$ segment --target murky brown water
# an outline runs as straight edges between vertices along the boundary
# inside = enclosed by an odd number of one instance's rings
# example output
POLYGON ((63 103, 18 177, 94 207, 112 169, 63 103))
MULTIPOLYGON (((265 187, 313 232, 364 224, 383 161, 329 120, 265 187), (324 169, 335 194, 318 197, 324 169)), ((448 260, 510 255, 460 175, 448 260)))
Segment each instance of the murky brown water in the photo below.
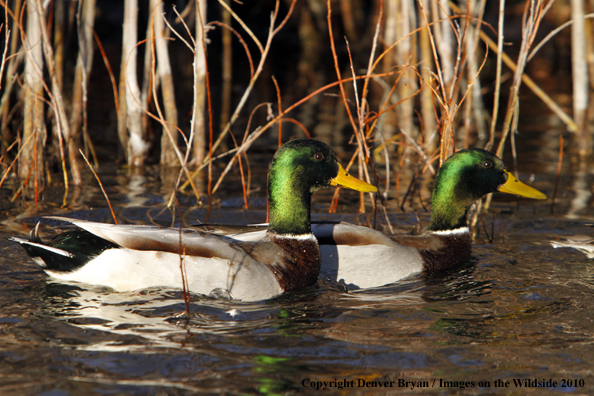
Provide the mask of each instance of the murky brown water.
MULTIPOLYGON (((432 278, 419 276, 377 289, 348 293, 334 285, 323 282, 304 290, 260 303, 231 302, 193 295, 190 319, 176 318, 185 307, 179 290, 157 289, 122 294, 87 285, 53 283, 25 254, 17 244, 0 239, 0 394, 78 395, 99 394, 191 394, 199 392, 237 394, 335 393, 342 380, 349 386, 341 391, 350 394, 370 392, 453 394, 464 388, 466 394, 538 394, 558 392, 587 395, 594 392, 594 325, 591 312, 594 301, 594 262, 575 250, 551 248, 549 240, 576 234, 594 234, 586 224, 594 221, 594 210, 591 197, 592 171, 580 172, 567 160, 554 213, 550 204, 497 195, 491 213, 482 216, 470 264, 432 278), (389 388, 365 387, 371 381, 389 388)), ((168 190, 155 172, 133 176, 106 170, 102 177, 122 222, 172 224, 171 212, 164 208, 168 190)), ((47 201, 34 212, 34 205, 9 204, 9 191, 2 191, 2 236, 22 235, 44 214, 66 214, 103 222, 111 219, 101 192, 91 181, 76 199, 70 197, 68 208, 61 209, 61 191, 49 192, 47 201)), ((251 211, 243 211, 241 193, 239 189, 219 194, 213 211, 200 207, 192 196, 180 196, 184 222, 260 222, 265 220, 264 190, 255 192, 251 211)), ((554 142, 544 155, 519 158, 520 179, 535 178, 535 186, 551 196, 554 189, 556 163, 554 142)), ((362 217, 352 215, 357 195, 343 191, 339 210, 347 214, 327 215, 331 190, 315 197, 315 218, 361 221, 362 217)), ((389 202, 390 220, 401 230, 411 230, 417 218, 406 205, 407 213, 399 212, 396 200, 389 202)), ((548 137, 535 133, 525 138, 540 144, 548 137)), ((427 215, 419 212, 422 223, 427 225, 427 215)))

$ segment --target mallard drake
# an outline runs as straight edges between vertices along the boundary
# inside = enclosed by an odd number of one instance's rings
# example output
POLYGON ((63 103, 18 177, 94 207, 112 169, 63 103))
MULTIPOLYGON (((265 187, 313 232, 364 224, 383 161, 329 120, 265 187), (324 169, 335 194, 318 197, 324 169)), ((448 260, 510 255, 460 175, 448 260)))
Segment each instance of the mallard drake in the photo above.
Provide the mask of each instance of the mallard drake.
POLYGON ((316 238, 312 235, 310 216, 311 195, 317 190, 330 185, 342 186, 365 192, 376 192, 377 188, 348 175, 339 163, 330 147, 319 141, 308 139, 298 139, 286 143, 276 152, 270 167, 268 180, 269 226, 261 240, 244 242, 187 228, 165 228, 154 226, 128 225, 114 225, 60 217, 50 218, 73 224, 76 229, 59 234, 47 245, 39 239, 38 226, 32 231, 29 239, 11 238, 23 246, 26 252, 54 279, 107 286, 118 291, 128 291, 158 286, 182 288, 181 263, 185 268, 184 274, 188 290, 194 293, 222 295, 248 301, 267 299, 285 292, 313 284, 318 278, 320 266, 320 251, 316 238))
MULTIPOLYGON (((467 224, 467 213, 474 202, 486 194, 498 191, 536 199, 546 199, 546 195, 520 181, 505 169, 503 162, 492 153, 479 149, 465 149, 457 152, 446 160, 437 173, 433 192, 430 224, 423 235, 396 235, 388 236, 378 231, 365 227, 342 223, 336 224, 312 224, 312 230, 319 242, 322 259, 320 278, 342 283, 350 289, 376 287, 392 283, 416 273, 431 273, 454 267, 468 260, 471 250, 471 238, 467 224)), ((236 240, 249 240, 259 237, 257 232, 228 234, 236 240)))
POLYGON ((486 194, 497 191, 537 199, 546 199, 546 195, 520 181, 505 169, 503 162, 492 153, 479 149, 465 149, 457 152, 444 162, 437 173, 433 191, 430 222, 425 233, 417 236, 409 235, 393 235, 389 237, 369 228, 345 224, 333 225, 322 225, 313 229, 320 244, 322 258, 321 277, 338 281, 353 289, 379 286, 391 283, 413 274, 421 272, 430 273, 448 269, 461 264, 469 259, 472 241, 467 224, 467 213, 474 202, 486 194))

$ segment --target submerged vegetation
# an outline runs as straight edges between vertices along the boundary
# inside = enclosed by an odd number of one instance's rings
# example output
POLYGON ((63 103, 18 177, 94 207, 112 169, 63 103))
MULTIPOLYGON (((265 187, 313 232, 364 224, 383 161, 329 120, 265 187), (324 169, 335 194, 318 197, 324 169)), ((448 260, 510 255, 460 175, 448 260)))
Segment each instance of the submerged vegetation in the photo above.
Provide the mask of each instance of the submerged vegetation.
MULTIPOLYGON (((254 145, 270 149, 294 137, 311 136, 325 141, 350 159, 360 178, 379 185, 383 198, 402 185, 400 170, 405 160, 416 164, 413 179, 427 172, 432 174, 453 151, 468 147, 486 148, 501 157, 505 149, 514 151, 520 108, 520 89, 532 91, 568 129, 577 157, 587 158, 592 148, 592 121, 588 122, 589 94, 594 86, 594 39, 589 1, 527 1, 510 3, 475 0, 454 3, 422 0, 326 1, 280 0, 250 4, 226 0, 210 1, 82 1, 0 0, 3 18, 0 31, 3 47, 0 72, 1 102, 2 175, 0 185, 12 188, 13 199, 41 200, 45 186, 62 181, 65 189, 82 185, 86 162, 96 170, 104 163, 118 161, 132 169, 155 163, 178 172, 169 203, 173 204, 177 192, 190 191, 198 197, 215 194, 231 169, 240 168, 246 208, 249 203, 250 149, 254 145), (550 82, 565 63, 571 67, 573 107, 559 105, 541 84, 550 82)), ((567 82, 557 82, 558 87, 570 87, 567 82)), ((360 210, 366 210, 362 192, 360 210)), ((331 208, 336 208, 337 192, 331 208)))

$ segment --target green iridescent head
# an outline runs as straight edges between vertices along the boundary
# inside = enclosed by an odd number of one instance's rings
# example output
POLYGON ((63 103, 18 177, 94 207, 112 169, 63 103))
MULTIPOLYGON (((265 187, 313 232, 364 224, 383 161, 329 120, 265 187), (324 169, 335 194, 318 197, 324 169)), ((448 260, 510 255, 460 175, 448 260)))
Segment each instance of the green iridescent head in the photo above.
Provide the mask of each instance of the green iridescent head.
POLYGON ((376 192, 377 188, 348 175, 337 161, 334 153, 329 146, 319 141, 310 139, 297 139, 284 144, 276 153, 272 161, 269 172, 268 183, 269 217, 269 230, 274 231, 279 234, 306 234, 311 232, 310 211, 312 194, 319 189, 332 185, 338 185, 366 192, 376 192))
POLYGON ((450 230, 466 226, 467 220, 467 213, 473 203, 486 194, 498 191, 536 199, 546 199, 546 195, 531 187, 521 182, 506 170, 502 161, 493 154, 481 149, 467 149, 459 151, 447 159, 442 165, 437 174, 432 199, 431 220, 429 229, 433 231, 450 230))

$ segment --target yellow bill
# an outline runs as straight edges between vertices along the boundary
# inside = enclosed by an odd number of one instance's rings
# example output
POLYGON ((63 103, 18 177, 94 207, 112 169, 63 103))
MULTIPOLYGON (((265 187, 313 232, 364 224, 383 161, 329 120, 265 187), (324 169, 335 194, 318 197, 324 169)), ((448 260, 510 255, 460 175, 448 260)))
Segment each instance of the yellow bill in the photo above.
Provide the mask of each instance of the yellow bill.
POLYGON ((342 166, 339 164, 339 171, 337 176, 333 179, 331 179, 330 184, 334 186, 340 186, 363 192, 378 192, 378 188, 366 182, 360 180, 354 177, 349 175, 342 166))
POLYGON ((508 178, 506 182, 498 188, 498 192, 502 192, 517 195, 524 197, 542 200, 546 200, 547 196, 541 192, 519 181, 516 177, 506 170, 508 178))

